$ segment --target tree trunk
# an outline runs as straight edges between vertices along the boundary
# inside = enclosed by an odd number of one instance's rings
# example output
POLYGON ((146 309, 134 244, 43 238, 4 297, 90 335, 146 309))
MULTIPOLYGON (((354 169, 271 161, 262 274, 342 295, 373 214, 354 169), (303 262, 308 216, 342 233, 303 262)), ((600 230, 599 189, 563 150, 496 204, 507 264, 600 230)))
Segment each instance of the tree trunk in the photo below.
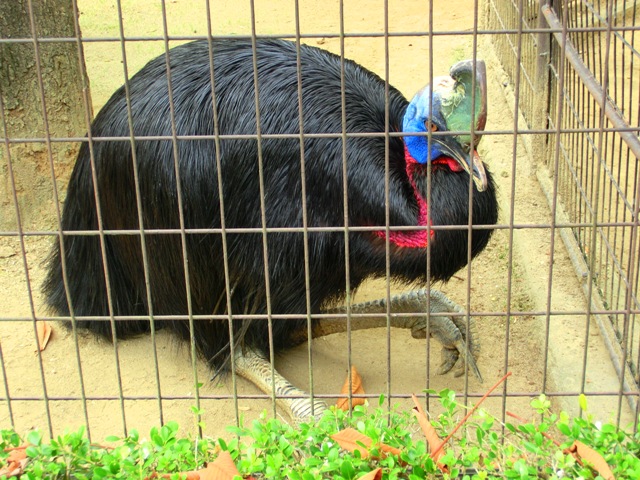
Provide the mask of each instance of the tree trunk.
POLYGON ((0 134, 4 144, 0 146, 0 230, 17 230, 17 218, 11 172, 13 175, 23 229, 56 227, 56 213, 53 194, 54 183, 58 191, 65 186, 79 145, 71 142, 51 142, 51 153, 55 174, 51 175, 50 158, 46 143, 35 139, 44 139, 48 134, 52 139, 66 137, 83 137, 87 129, 87 113, 92 117, 91 105, 85 106, 83 88, 88 93, 88 80, 83 63, 79 62, 80 54, 77 41, 41 41, 43 39, 76 37, 76 20, 72 0, 32 0, 35 35, 32 31, 28 0, 2 0, 0 4, 0 93, 2 110, 0 114, 0 134), (37 65, 34 36, 38 43, 40 70, 37 65), (25 42, 7 42, 7 39, 32 39, 25 42), (48 132, 45 128, 44 107, 46 111, 48 132), (5 138, 9 139, 9 152, 6 146, 5 138), (44 102, 41 93, 41 84, 44 91, 44 102))

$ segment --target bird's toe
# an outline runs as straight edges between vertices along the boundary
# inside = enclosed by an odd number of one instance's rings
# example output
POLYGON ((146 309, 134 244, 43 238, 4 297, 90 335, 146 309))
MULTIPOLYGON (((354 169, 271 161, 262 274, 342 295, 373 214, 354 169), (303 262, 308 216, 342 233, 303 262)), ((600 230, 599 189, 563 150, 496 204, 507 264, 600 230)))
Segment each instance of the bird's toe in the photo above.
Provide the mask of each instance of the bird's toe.
POLYGON ((443 348, 441 355, 441 362, 440 366, 438 370, 438 374, 445 374, 451 371, 458 361, 460 357, 459 353, 457 349, 443 348))

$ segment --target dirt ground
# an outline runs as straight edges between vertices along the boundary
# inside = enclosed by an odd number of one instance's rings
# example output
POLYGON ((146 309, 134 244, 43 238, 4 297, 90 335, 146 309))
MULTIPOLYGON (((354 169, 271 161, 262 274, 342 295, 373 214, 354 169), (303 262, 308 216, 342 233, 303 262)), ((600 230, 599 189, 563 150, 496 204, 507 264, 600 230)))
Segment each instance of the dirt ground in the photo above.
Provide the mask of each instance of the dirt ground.
MULTIPOLYGON (((544 355, 547 340, 545 316, 516 315, 520 312, 546 311, 549 286, 550 232, 546 229, 514 229, 511 250, 509 229, 498 229, 485 253, 445 285, 435 285, 460 304, 466 306, 466 291, 470 288, 470 308, 476 318, 482 351, 478 360, 485 382, 426 373, 428 364, 433 371, 439 362, 439 345, 432 341, 428 359, 426 341, 412 339, 408 331, 392 330, 389 352, 385 329, 355 332, 351 338, 352 359, 362 376, 366 393, 416 394, 428 387, 437 390, 450 387, 460 393, 481 394, 508 370, 514 373, 502 391, 510 396, 490 399, 486 407, 499 415, 504 403, 508 409, 529 418, 528 401, 539 392, 579 392, 586 348, 586 392, 615 392, 619 388, 595 323, 586 337, 585 315, 552 315, 549 320, 548 357, 544 355), (490 313, 507 311, 508 304, 513 315, 507 326, 506 317, 490 313)), ((14 237, 0 236, 0 318, 4 391, 12 400, 0 402, 0 426, 24 431, 32 427, 48 429, 47 408, 55 433, 87 423, 80 397, 84 388, 89 426, 93 439, 123 432, 125 425, 143 432, 164 420, 177 420, 185 431, 193 431, 194 419, 190 409, 196 400, 176 400, 171 397, 194 395, 196 380, 187 348, 164 331, 157 335, 158 370, 154 364, 153 345, 148 336, 118 343, 117 355, 113 345, 80 333, 76 344, 72 335, 55 324, 51 342, 41 356, 36 356, 33 321, 14 321, 45 315, 39 287, 43 277, 43 262, 50 247, 51 236, 25 236, 27 275, 19 241, 14 237), (119 395, 139 398, 120 401, 119 395), (44 390, 49 401, 41 400, 44 390)), ((531 163, 522 145, 507 133, 485 136, 479 150, 500 185, 501 225, 510 225, 510 197, 514 198, 513 223, 546 224, 551 215, 535 177, 537 166, 531 163)), ((196 370, 206 435, 224 435, 224 426, 236 423, 237 413, 249 421, 266 409, 271 411, 269 400, 246 398, 260 394, 256 388, 242 379, 237 379, 238 405, 228 398, 235 390, 231 377, 213 382, 205 364, 197 361, 196 370)), ((429 76, 429 38, 405 35, 389 39, 389 81, 409 97, 426 83, 429 76)), ((347 337, 341 333, 313 341, 313 381, 316 394, 337 394, 347 373, 347 337)), ((95 112, 122 82, 120 43, 90 43, 85 46, 95 112)), ((339 32, 338 1, 301 1, 300 26, 302 33, 320 35, 306 42, 339 53, 339 40, 321 35, 339 32)), ((515 119, 502 91, 510 89, 486 41, 479 38, 477 55, 487 61, 489 73, 489 113, 487 131, 512 131, 515 119)), ((580 311, 585 308, 580 286, 559 239, 555 244, 550 309, 556 312, 580 311)), ((140 36, 163 34, 160 1, 123 1, 125 34, 140 36)), ((82 30, 85 37, 118 36, 116 2, 80 0, 82 30)), ((284 0, 255 3, 257 34, 293 34, 295 30, 294 2, 284 0)), ((206 34, 205 8, 186 0, 167 1, 169 33, 175 35, 206 34)), ((389 32, 427 31, 429 26, 428 5, 422 1, 389 1, 389 32)), ((345 31, 349 33, 384 31, 384 10, 382 1, 345 2, 345 31)), ((251 23, 248 2, 219 1, 214 3, 213 31, 217 34, 249 34, 251 23)), ((473 54, 472 36, 433 36, 433 74, 445 74, 452 63, 473 54)), ((434 31, 473 30, 473 1, 457 2, 454 13, 448 0, 433 1, 434 31)), ((384 38, 346 38, 344 54, 383 76, 385 61, 384 38)), ((275 367, 296 386, 309 389, 308 353, 306 344, 276 356, 275 367)), ((131 74, 163 49, 162 42, 130 42, 127 46, 127 64, 131 74)), ((595 396, 589 399, 592 410, 606 420, 618 410, 617 397, 595 396)), ((370 282, 358 291, 355 301, 384 297, 384 281, 370 282)), ((577 404, 575 397, 558 397, 558 406, 575 412, 577 404)), ((34 231, 52 228, 51 222, 30 227, 34 231)), ((623 422, 630 419, 623 403, 623 422)), ((405 399, 392 399, 392 403, 408 404, 405 399)), ((394 293, 409 288, 393 285, 394 293)))

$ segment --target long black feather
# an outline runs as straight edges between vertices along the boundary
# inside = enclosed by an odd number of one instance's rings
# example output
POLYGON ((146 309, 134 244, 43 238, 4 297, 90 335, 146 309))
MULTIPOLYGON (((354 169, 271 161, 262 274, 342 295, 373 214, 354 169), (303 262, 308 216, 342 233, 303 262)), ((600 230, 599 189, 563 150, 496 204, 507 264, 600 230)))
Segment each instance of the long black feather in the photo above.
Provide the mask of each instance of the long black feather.
MULTIPOLYGON (((100 206, 104 229, 139 229, 125 87, 118 89, 93 121, 92 137, 123 137, 121 141, 95 141, 94 148, 100 206)), ((261 134, 299 134, 298 93, 295 44, 279 40, 257 40, 257 57, 261 134)), ((220 135, 256 135, 252 42, 243 40, 213 40, 214 64, 220 135)), ((170 60, 177 135, 214 135, 208 41, 195 41, 170 50, 170 60)), ((287 347, 287 332, 303 323, 306 309, 303 233, 267 233, 271 312, 300 315, 302 320, 273 320, 275 348, 287 347)), ((299 138, 262 138, 266 227, 302 227, 302 198, 299 138)), ((350 226, 385 225, 385 139, 381 137, 347 138, 348 214, 350 226)), ((304 138, 308 224, 313 227, 344 227, 342 138, 304 138)), ((135 140, 144 229, 176 229, 180 227, 172 140, 135 140)), ((219 228, 221 224, 214 139, 177 140, 185 228, 219 228)), ((257 139, 220 139, 225 227, 261 227, 257 139)), ((303 45, 301 50, 304 133, 342 133, 340 58, 323 50, 303 45)), ((101 248, 98 236, 64 235, 69 292, 75 315, 109 316, 101 248)), ((105 235, 106 255, 114 315, 150 315, 139 235, 105 235)), ((146 233, 152 308, 154 315, 187 315, 187 296, 180 234, 146 233)), ((227 309, 221 234, 186 234, 192 314, 226 313, 227 309)), ((232 313, 265 313, 266 303, 262 233, 227 233, 232 313)), ((131 104, 135 137, 172 135, 165 59, 163 55, 150 62, 130 80, 131 104)), ((309 232, 310 301, 313 313, 346 294, 344 232, 309 232)), ((385 83, 376 75, 347 59, 344 65, 347 133, 385 132, 385 83)), ((468 175, 434 166, 429 211, 432 225, 468 225, 468 175)), ((63 231, 98 230, 88 143, 83 143, 68 188, 62 223, 63 231)), ((416 226, 418 209, 405 169, 403 139, 393 136, 389 141, 389 216, 391 226, 416 226)), ((369 231, 349 233, 350 288, 355 290, 366 277, 385 275, 385 240, 369 231)), ((467 263, 467 229, 436 231, 431 247, 431 280, 446 280, 467 263)), ((217 369, 228 361, 229 337, 227 321, 205 321, 195 322, 196 349, 217 369)), ((426 249, 391 247, 391 274, 407 282, 426 282, 426 249)), ((62 316, 70 313, 62 275, 60 245, 54 246, 44 287, 48 305, 62 316)), ((487 190, 473 196, 473 223, 491 225, 497 221, 497 204, 492 180, 487 190)), ((242 344, 268 351, 267 321, 257 320, 245 325, 242 344)), ((389 89, 390 131, 399 131, 408 101, 394 88, 389 89)), ((148 320, 130 320, 116 324, 119 338, 149 330, 148 320)), ((473 230, 473 256, 485 248, 492 230, 473 230)), ((108 321, 84 321, 79 324, 109 338, 113 334, 108 321)), ((187 321, 164 321, 157 326, 169 326, 185 338, 190 337, 187 321)), ((426 166, 417 184, 426 193, 426 166)))

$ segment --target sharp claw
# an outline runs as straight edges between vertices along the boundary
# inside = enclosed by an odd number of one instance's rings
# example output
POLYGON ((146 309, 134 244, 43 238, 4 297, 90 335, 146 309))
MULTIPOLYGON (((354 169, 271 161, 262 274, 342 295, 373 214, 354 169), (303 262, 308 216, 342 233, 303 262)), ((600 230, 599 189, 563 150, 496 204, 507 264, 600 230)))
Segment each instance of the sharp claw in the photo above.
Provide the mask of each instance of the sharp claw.
POLYGON ((411 334, 413 338, 418 339, 422 339, 426 338, 426 326, 425 324, 421 324, 415 323, 417 324, 413 326, 411 330, 411 334))
POLYGON ((478 367, 473 356, 471 356, 468 362, 468 366, 471 371, 473 371, 473 372, 480 383, 483 383, 483 379, 478 367))
POLYGON ((441 365, 438 369, 437 372, 438 375, 443 375, 448 374, 451 368, 450 366, 441 365))
POLYGON ((455 365, 454 376, 458 377, 462 376, 465 372, 465 363, 463 359, 461 358, 459 362, 455 365))
POLYGON ((445 374, 451 371, 452 368, 457 364, 459 359, 459 355, 458 350, 455 349, 443 348, 441 353, 442 361, 437 374, 445 374))
MULTIPOLYGON (((459 364, 460 364, 456 371, 455 377, 460 376, 465 373, 465 363, 469 370, 469 371, 473 372, 476 377, 480 383, 483 383, 483 379, 476 362, 474 356, 469 349, 468 351, 467 349, 468 355, 464 355, 460 357, 459 364)), ((462 352, 466 351, 463 348, 461 351, 462 352)))

